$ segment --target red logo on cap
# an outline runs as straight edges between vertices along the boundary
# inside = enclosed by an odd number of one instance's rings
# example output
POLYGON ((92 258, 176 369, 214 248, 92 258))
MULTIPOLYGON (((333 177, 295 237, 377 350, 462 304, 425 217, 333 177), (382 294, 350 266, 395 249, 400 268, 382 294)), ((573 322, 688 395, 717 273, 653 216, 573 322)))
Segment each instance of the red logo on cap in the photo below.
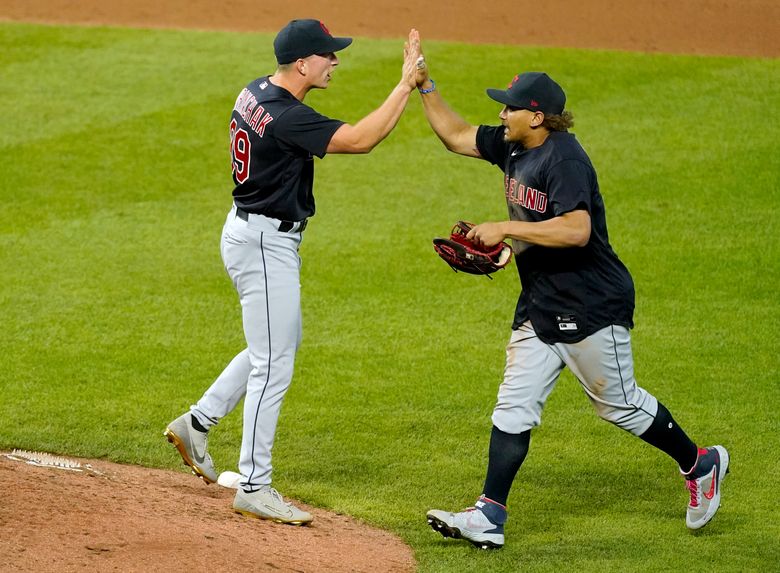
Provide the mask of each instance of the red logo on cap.
POLYGON ((515 75, 513 79, 511 81, 507 86, 507 88, 509 88, 517 82, 519 78, 519 74, 517 75, 515 75))
POLYGON ((331 34, 325 24, 321 21, 319 23, 322 29, 327 35, 331 36, 331 34))
POLYGON ((530 102, 530 105, 534 107, 537 107, 539 105, 537 101, 532 99, 530 102))

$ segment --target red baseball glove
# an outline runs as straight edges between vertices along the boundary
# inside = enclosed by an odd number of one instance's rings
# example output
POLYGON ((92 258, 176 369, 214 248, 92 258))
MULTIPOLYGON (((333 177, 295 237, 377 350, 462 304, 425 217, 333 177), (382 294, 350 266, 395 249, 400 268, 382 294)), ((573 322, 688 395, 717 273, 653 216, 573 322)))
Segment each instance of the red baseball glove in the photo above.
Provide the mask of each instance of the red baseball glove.
POLYGON ((458 221, 453 228, 449 238, 437 238, 433 239, 434 248, 436 252, 453 270, 478 275, 485 275, 492 279, 489 275, 503 268, 510 262, 512 255, 511 247, 505 241, 491 247, 483 247, 466 238, 469 231, 475 226, 472 222, 458 221))

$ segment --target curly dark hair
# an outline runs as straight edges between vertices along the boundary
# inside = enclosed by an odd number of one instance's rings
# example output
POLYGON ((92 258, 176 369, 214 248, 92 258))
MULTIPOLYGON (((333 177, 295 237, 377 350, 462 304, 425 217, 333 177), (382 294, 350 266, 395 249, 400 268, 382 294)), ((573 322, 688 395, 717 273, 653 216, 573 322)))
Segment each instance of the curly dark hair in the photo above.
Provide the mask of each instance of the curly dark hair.
POLYGON ((544 119, 541 125, 551 131, 560 131, 565 132, 574 125, 574 118, 572 113, 568 111, 564 111, 558 115, 545 115, 544 119))

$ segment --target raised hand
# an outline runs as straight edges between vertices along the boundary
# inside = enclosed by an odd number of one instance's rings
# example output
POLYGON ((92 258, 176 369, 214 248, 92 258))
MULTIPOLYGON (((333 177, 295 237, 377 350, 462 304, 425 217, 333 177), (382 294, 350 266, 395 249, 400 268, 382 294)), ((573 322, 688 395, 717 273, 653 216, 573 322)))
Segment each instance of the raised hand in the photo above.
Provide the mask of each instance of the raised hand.
POLYGON ((429 73, 426 61, 423 53, 422 52, 419 36, 419 32, 417 32, 415 37, 419 53, 419 55, 416 61, 415 80, 416 87, 421 87, 429 78, 429 73))
POLYGON ((402 82, 411 89, 417 87, 418 62, 422 56, 420 50, 419 32, 415 29, 411 29, 409 35, 408 39, 404 46, 404 62, 402 72, 402 82))

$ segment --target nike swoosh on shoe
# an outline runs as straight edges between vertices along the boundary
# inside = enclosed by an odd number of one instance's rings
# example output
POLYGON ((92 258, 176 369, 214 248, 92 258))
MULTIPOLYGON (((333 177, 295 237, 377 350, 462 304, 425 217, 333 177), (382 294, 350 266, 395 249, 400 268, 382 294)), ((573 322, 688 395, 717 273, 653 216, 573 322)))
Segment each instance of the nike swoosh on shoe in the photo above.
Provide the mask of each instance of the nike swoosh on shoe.
POLYGON ((708 492, 703 492, 704 497, 708 500, 712 500, 716 492, 718 476, 718 466, 715 466, 713 470, 713 479, 712 477, 710 488, 708 492))
POLYGON ((264 504, 264 507, 270 512, 285 517, 292 517, 293 513, 292 510, 289 509, 285 512, 280 511, 277 509, 273 507, 266 504, 264 504))
POLYGON ((205 459, 205 446, 203 452, 199 451, 195 443, 191 438, 192 448, 195 455, 196 459, 199 463, 204 461, 205 459))

